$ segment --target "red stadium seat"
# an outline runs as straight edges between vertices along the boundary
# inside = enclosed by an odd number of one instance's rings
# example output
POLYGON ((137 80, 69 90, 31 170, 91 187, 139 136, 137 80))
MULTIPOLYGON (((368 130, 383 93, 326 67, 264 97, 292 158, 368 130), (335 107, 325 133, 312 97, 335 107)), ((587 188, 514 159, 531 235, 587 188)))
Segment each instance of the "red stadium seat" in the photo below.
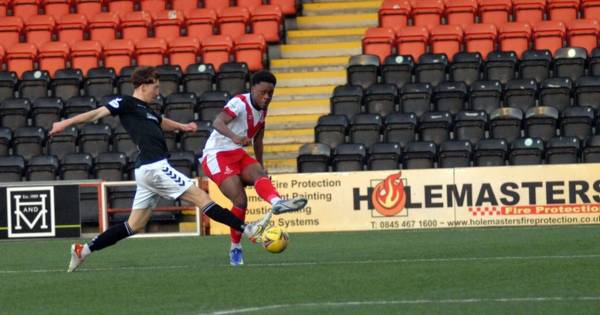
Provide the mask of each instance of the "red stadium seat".
POLYGON ((131 65, 131 59, 135 51, 135 47, 133 41, 125 39, 116 40, 108 41, 104 49, 104 66, 108 68, 113 68, 116 73, 120 73, 122 68, 131 65))
POLYGON ((426 27, 420 26, 408 26, 396 30, 396 43, 397 53, 400 55, 412 55, 413 60, 417 60, 424 52, 425 54, 429 41, 429 32, 426 27))
POLYGON ((70 6, 71 0, 44 0, 44 10, 45 14, 53 16, 55 20, 59 20, 63 15, 70 13, 70 6))
POLYGON ((582 8, 583 16, 587 19, 592 19, 596 18, 596 19, 600 18, 600 0, 582 0, 581 4, 582 8))
POLYGON ((511 0, 481 0, 479 5, 480 19, 481 23, 493 24, 497 27, 509 21, 509 17, 512 9, 512 4, 511 0))
POLYGON ((544 14, 546 10, 546 0, 513 0, 514 20, 515 22, 531 23, 533 24, 539 21, 543 20, 544 14))
POLYGON ((566 33, 566 29, 563 23, 559 21, 540 21, 534 26, 533 30, 534 44, 534 48, 539 50, 544 49, 548 49, 553 55, 557 49, 562 48, 565 38, 566 33))
POLYGON ((219 69, 221 64, 230 61, 230 55, 232 51, 233 47, 233 42, 230 36, 224 35, 213 35, 207 37, 202 40, 201 44, 201 48, 202 62, 206 64, 212 64, 215 69, 219 69))
POLYGON ((167 9, 166 4, 167 0, 141 0, 140 7, 141 5, 141 11, 144 11, 150 13, 153 17, 160 12, 165 10, 167 9))
POLYGON ((51 77, 54 77, 55 71, 66 68, 66 64, 69 57, 70 51, 69 45, 64 42, 47 42, 41 46, 39 52, 38 56, 39 64, 39 69, 48 71, 51 77))
POLYGON ((577 19, 579 20, 574 20, 569 23, 567 28, 568 46, 573 47, 581 47, 585 48, 590 56, 592 55, 592 50, 598 46, 598 42, 600 34, 600 24, 597 20, 589 19, 577 19))
POLYGON ((31 16, 38 15, 38 11, 40 2, 40 0, 12 0, 13 15, 20 17, 25 21, 31 16))
POLYGON ((424 26, 431 30, 435 26, 441 24, 441 19, 444 12, 444 3, 440 0, 419 0, 414 3, 412 11, 413 23, 414 26, 424 26))
POLYGON ((240 7, 244 7, 248 9, 251 12, 257 7, 262 5, 262 0, 236 0, 236 6, 240 7))
POLYGON ((362 46, 363 54, 378 55, 381 64, 386 57, 392 53, 392 49, 395 39, 395 34, 392 28, 380 28, 374 27, 372 28, 368 28, 362 40, 362 46))
POLYGON ((204 0, 204 8, 214 9, 215 11, 219 11, 226 8, 230 7, 230 5, 229 1, 217 0, 204 0))
POLYGON ((198 8, 198 1, 196 0, 173 0, 172 3, 172 9, 184 12, 198 8))
POLYGON ((188 65, 196 63, 197 56, 199 52, 200 44, 199 39, 192 37, 179 37, 170 41, 169 44, 168 57, 169 55, 170 64, 175 65, 179 65, 182 69, 186 69, 188 65))
POLYGON ((579 9, 580 0, 548 0, 547 4, 548 16, 548 20, 558 21, 562 21, 563 23, 567 23, 573 20, 577 19, 577 13, 579 9))
POLYGON ((83 74, 87 74, 88 70, 99 66, 99 61, 102 55, 102 46, 100 42, 92 40, 87 40, 85 41, 78 41, 71 45, 71 67, 74 69, 80 69, 83 74))
POLYGON ((122 37, 124 39, 129 39, 135 42, 144 39, 148 37, 148 29, 152 23, 152 19, 151 15, 147 12, 143 11, 132 11, 134 12, 129 12, 124 15, 121 21, 122 37))
POLYGON ((263 36, 259 34, 245 34, 237 39, 235 42, 234 53, 235 62, 245 62, 248 66, 248 70, 252 72, 258 71, 263 69, 264 65, 263 61, 266 50, 267 44, 263 36))
POLYGON ((20 17, 10 16, 0 18, 0 42, 7 51, 12 45, 19 43, 19 36, 24 27, 24 23, 20 17))
POLYGON ((446 3, 446 16, 447 24, 452 25, 460 25, 463 29, 469 25, 473 24, 475 22, 475 18, 477 14, 478 8, 477 2, 474 0, 447 0, 446 3))
POLYGON ((58 39, 71 45, 80 40, 84 40, 84 31, 86 30, 88 22, 86 16, 82 14, 66 14, 61 17, 57 24, 57 29, 58 39))
POLYGON ((295 0, 270 0, 268 4, 275 5, 279 5, 281 9, 283 14, 286 16, 292 15, 292 16, 296 15, 297 11, 296 2, 295 0))
POLYGON ((0 17, 5 17, 7 14, 7 9, 9 1, 10 0, 0 0, 0 17))
POLYGON ((499 31, 498 37, 499 43, 499 51, 514 51, 519 58, 521 57, 523 52, 529 49, 529 45, 531 38, 532 32, 531 27, 526 23, 513 22, 509 23, 506 23, 500 26, 499 31))
POLYGON ((268 43, 277 43, 281 41, 280 32, 283 15, 279 7, 280 6, 268 5, 257 6, 252 12, 251 19, 252 30, 254 34, 261 34, 268 43))
POLYGON ((497 28, 492 24, 472 24, 464 29, 465 46, 466 52, 479 52, 481 56, 485 59, 488 53, 495 50, 495 45, 497 37, 497 28))
POLYGON ((76 9, 77 13, 82 14, 84 14, 88 20, 89 20, 96 15, 96 14, 101 13, 102 7, 102 0, 78 0, 74 1, 76 5, 76 9))
POLYGON ((217 15, 215 10, 211 9, 195 9, 190 11, 186 14, 188 34, 188 36, 197 38, 197 39, 201 40, 205 37, 213 35, 213 29, 215 24, 217 20, 217 15))
POLYGON ((217 22, 220 34, 223 35, 227 35, 234 39, 246 33, 246 30, 250 16, 248 9, 239 7, 229 7, 221 10, 218 17, 217 22))
POLYGON ((116 33, 120 23, 119 17, 116 13, 112 12, 103 12, 98 14, 97 14, 90 19, 89 25, 90 39, 100 41, 104 46, 110 41, 116 39, 116 33))
POLYGON ((163 38, 168 41, 169 41, 180 36, 180 30, 185 24, 185 18, 184 14, 180 11, 170 10, 171 11, 165 10, 158 12, 155 16, 154 26, 155 28, 155 37, 159 38, 163 38))
POLYGON ((25 71, 33 70, 35 60, 37 56, 37 50, 36 46, 30 43, 20 43, 13 45, 8 49, 6 58, 7 62, 7 67, 8 71, 14 71, 20 79, 25 71))
POLYGON ((4 63, 6 55, 6 52, 4 48, 0 45, 0 67, 4 68, 4 63))
POLYGON ((134 5, 135 1, 133 0, 109 0, 111 1, 107 1, 108 7, 109 12, 115 13, 120 17, 118 18, 123 18, 125 14, 134 11, 134 5))
POLYGON ((54 19, 52 16, 42 15, 35 15, 28 18, 25 24, 25 30, 27 42, 34 44, 39 47, 46 42, 52 40, 52 34, 54 30, 56 24, 54 19))
POLYGON ((137 65, 156 66, 164 64, 164 57, 167 52, 168 47, 167 43, 164 39, 160 38, 146 38, 148 39, 141 40, 136 43, 137 65))
POLYGON ((408 19, 411 13, 411 6, 408 0, 384 0, 379 10, 379 27, 393 28, 394 29, 408 25, 408 19))
MULTIPOLYGON (((433 53, 444 53, 448 58, 451 62, 453 57, 456 53, 461 51, 461 45, 463 37, 463 32, 460 26, 456 25, 438 25, 431 30, 430 39, 433 53)), ((383 63, 383 58, 380 62, 383 63)))

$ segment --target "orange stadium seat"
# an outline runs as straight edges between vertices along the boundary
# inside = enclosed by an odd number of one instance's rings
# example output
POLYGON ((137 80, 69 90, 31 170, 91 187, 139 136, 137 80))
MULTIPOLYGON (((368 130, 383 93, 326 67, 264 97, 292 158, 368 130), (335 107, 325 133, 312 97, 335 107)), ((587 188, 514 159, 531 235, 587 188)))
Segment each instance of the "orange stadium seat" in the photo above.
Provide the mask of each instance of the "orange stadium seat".
POLYGON ((39 3, 40 5, 40 0, 12 0, 13 15, 20 17, 25 21, 31 16, 38 15, 39 3))
POLYGON ((113 68, 116 73, 121 73, 120 72, 123 67, 130 66, 132 57, 135 51, 135 47, 133 41, 125 39, 116 40, 108 41, 106 45, 104 45, 104 66, 108 68, 113 68))
POLYGON ((529 49, 529 44, 531 39, 532 31, 528 23, 512 22, 510 23, 506 23, 500 26, 498 38, 500 51, 514 51, 519 59, 521 57, 523 52, 529 49))
POLYGON ((263 6, 258 6, 252 11, 251 20, 252 29, 254 34, 261 34, 268 43, 276 43, 280 42, 280 31, 283 15, 279 7, 274 5, 261 5, 263 6))
POLYGON ((240 7, 244 7, 248 9, 251 12, 257 7, 262 5, 262 0, 236 0, 236 6, 240 7))
POLYGON ((446 11, 445 9, 447 24, 452 25, 460 25, 463 29, 469 25, 475 23, 475 19, 477 15, 478 7, 478 3, 474 0, 447 0, 446 3, 446 11))
POLYGON ((0 18, 0 42, 5 49, 9 49, 13 45, 19 43, 19 38, 20 34, 24 27, 24 23, 20 17, 12 16, 8 16, 0 18))
POLYGON ((587 19, 600 18, 600 0, 582 0, 581 4, 582 8, 583 16, 587 19))
POLYGON ((179 65, 182 69, 186 69, 188 65, 196 63, 196 59, 199 52, 200 42, 197 38, 193 37, 177 37, 179 38, 172 39, 169 43, 169 48, 168 53, 170 64, 175 65, 179 65))
POLYGON ((296 15, 297 11, 296 2, 295 0, 270 0, 268 4, 275 5, 279 5, 281 9, 283 14, 287 16, 290 15, 296 15))
POLYGON ((267 43, 263 36, 259 34, 245 34, 237 39, 235 42, 234 53, 235 62, 244 62, 248 65, 248 70, 252 72, 258 71, 264 69, 263 57, 266 51, 267 43))
POLYGON ((533 27, 534 48, 540 50, 547 49, 554 55, 556 50, 563 47, 563 43, 565 39, 566 31, 565 27, 563 23, 559 21, 540 21, 533 27))
POLYGON ((379 57, 381 64, 386 57, 392 53, 392 49, 395 39, 395 34, 393 29, 389 28, 371 27, 373 28, 368 28, 362 40, 362 46, 363 54, 375 55, 379 57))
POLYGON ((154 16, 158 13, 167 9, 166 4, 167 0, 141 0, 140 7, 141 7, 141 11, 144 11, 149 13, 153 16, 154 16))
POLYGON ((212 35, 214 26, 217 20, 217 15, 215 10, 211 9, 195 9, 190 11, 186 14, 187 24, 188 36, 198 38, 196 39, 202 40, 204 37, 212 35))
POLYGON ((152 23, 152 16, 148 12, 142 11, 133 11, 127 13, 123 15, 120 25, 121 25, 122 35, 122 39, 129 39, 135 42, 144 39, 148 37, 148 29, 152 23))
POLYGON ((218 17, 217 22, 220 35, 227 35, 234 39, 246 33, 246 29, 250 18, 250 15, 248 9, 240 7, 229 7, 221 10, 218 17))
POLYGON ((579 20, 574 20, 569 23, 567 29, 568 46, 573 47, 584 47, 587 51, 588 55, 592 56, 592 50, 598 46, 598 42, 600 34, 600 24, 597 20, 591 19, 577 19, 579 20))
POLYGON ((403 27, 408 25, 408 20, 411 13, 411 6, 408 0, 384 0, 379 10, 379 26, 384 27, 396 29, 396 28, 403 27))
POLYGON ((70 13, 70 6, 71 0, 44 0, 43 5, 45 14, 53 16, 55 20, 59 20, 63 15, 70 13))
POLYGON ((396 30, 396 46, 398 55, 412 55, 413 60, 417 60, 424 52, 425 54, 429 41, 429 32, 426 27, 422 26, 408 26, 396 30))
POLYGON ((548 18, 549 20, 558 21, 562 21, 563 23, 567 23, 573 20, 577 19, 577 14, 579 10, 580 0, 548 0, 547 4, 548 18))
POLYGON ((4 63, 5 59, 6 52, 4 48, 0 45, 0 68, 3 68, 4 63))
POLYGON ((204 8, 209 8, 218 11, 222 10, 222 9, 230 7, 230 1, 216 0, 203 0, 204 6, 204 8))
POLYGON ((108 42, 116 38, 116 33, 120 23, 119 17, 116 13, 112 12, 103 12, 97 14, 90 19, 89 25, 90 39, 100 41, 104 46, 108 42))
POLYGON ((220 65, 230 61, 230 55, 232 51, 233 47, 233 42, 230 36, 226 35, 212 35, 204 38, 201 43, 201 50, 202 62, 206 64, 212 64, 214 69, 219 69, 220 65))
POLYGON ((180 36, 180 29, 184 27, 185 23, 185 18, 184 14, 180 11, 170 10, 164 10, 159 12, 154 16, 155 18, 154 24, 155 30, 155 37, 162 38, 169 41, 180 36))
POLYGON ((76 69, 80 69, 84 75, 87 75, 89 69, 99 67, 99 61, 102 55, 102 46, 100 42, 92 40, 87 40, 85 41, 78 41, 71 45, 71 68, 76 69))
POLYGON ((178 10, 184 12, 198 8, 198 1, 196 0, 173 0, 172 3, 172 9, 174 10, 178 10))
POLYGON ((46 42, 52 40, 52 34, 55 28, 56 23, 52 16, 42 15, 34 15, 29 17, 26 21, 25 26, 25 30, 27 42, 34 44, 39 47, 46 42))
POLYGON ((495 45, 497 37, 497 28, 492 24, 472 24, 464 29, 465 46, 466 52, 478 52, 485 59, 488 53, 495 50, 495 45))
POLYGON ((69 43, 70 46, 77 41, 84 39, 84 33, 87 27, 88 22, 86 16, 82 14, 64 14, 58 21, 56 29, 57 29, 58 39, 61 41, 69 43))
POLYGON ((7 9, 9 1, 10 0, 0 0, 0 17, 5 17, 7 14, 7 9))
MULTIPOLYGON (((457 53, 461 51, 461 45, 463 38, 463 32, 460 26, 456 25, 438 25, 431 30, 430 40, 432 49, 432 53, 438 54, 443 53, 448 57, 448 60, 452 61, 453 56, 457 53)), ((380 61, 383 63, 383 60, 380 61)))
POLYGON ((511 0, 481 0, 479 7, 480 23, 493 24, 497 27, 509 21, 510 14, 512 9, 512 4, 511 0))
POLYGON ((25 71, 33 70, 35 61, 38 53, 36 46, 30 43, 19 43, 14 45, 8 49, 6 58, 7 62, 7 67, 8 71, 14 71, 20 79, 25 71))
POLYGON ((123 18, 125 14, 134 11, 134 7, 135 1, 133 0, 109 0, 111 1, 107 1, 108 7, 108 11, 116 14, 119 15, 119 18, 123 18))
POLYGON ((514 21, 519 22, 525 22, 534 24, 539 21, 543 20, 544 14, 546 10, 546 0, 513 0, 514 21))
POLYGON ((88 20, 92 18, 94 16, 99 13, 101 13, 102 7, 102 0, 77 0, 75 1, 76 9, 77 13, 82 14, 84 14, 88 20))
POLYGON ((435 26, 441 24, 441 19, 444 12, 444 3, 440 0, 420 0, 414 2, 412 11, 413 25, 416 26, 424 26, 431 30, 435 26))
POLYGON ((39 65, 39 69, 48 71, 51 77, 54 77, 55 71, 66 68, 67 61, 69 57, 70 51, 69 45, 64 42, 47 42, 40 46, 38 57, 39 65))
POLYGON ((162 65, 164 62, 164 57, 167 52, 168 47, 167 43, 164 39, 160 38, 149 38, 138 41, 136 45, 137 65, 154 66, 162 65))

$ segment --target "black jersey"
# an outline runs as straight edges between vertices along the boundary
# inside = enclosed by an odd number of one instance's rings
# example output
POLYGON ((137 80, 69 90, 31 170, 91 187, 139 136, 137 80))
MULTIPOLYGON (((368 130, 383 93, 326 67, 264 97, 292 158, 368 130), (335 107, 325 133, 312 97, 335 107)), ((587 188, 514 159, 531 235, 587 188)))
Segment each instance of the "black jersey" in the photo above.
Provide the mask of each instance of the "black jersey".
POLYGON ((160 126, 162 118, 153 112, 146 102, 131 96, 124 95, 115 98, 105 105, 113 115, 118 115, 121 123, 131 137, 133 142, 138 146, 139 154, 135 166, 138 167, 142 165, 152 163, 169 157, 169 155, 163 132, 160 126))

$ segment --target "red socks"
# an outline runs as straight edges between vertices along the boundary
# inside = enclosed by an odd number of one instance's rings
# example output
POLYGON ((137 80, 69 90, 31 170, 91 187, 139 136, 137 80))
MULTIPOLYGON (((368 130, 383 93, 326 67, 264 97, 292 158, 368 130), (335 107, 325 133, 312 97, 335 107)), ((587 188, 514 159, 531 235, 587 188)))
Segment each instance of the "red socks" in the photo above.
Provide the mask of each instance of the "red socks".
MULTIPOLYGON (((233 206, 231 210, 232 214, 238 218, 243 222, 245 219, 246 209, 243 209, 233 206)), ((235 229, 231 228, 230 230, 230 234, 232 243, 237 244, 241 243, 240 242, 243 234, 235 229)))
POLYGON ((254 186, 257 193, 262 199, 270 203, 273 198, 279 198, 280 196, 278 192, 276 190, 271 181, 268 177, 260 177, 255 181, 254 186))

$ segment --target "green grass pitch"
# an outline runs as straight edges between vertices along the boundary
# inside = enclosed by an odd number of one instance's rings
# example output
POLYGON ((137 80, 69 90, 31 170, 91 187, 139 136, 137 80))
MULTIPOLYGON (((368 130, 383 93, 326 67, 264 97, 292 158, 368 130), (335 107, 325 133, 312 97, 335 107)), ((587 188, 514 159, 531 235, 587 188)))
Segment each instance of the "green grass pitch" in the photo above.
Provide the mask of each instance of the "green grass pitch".
POLYGON ((232 268, 227 261, 228 237, 149 238, 124 240, 115 246, 94 254, 73 274, 66 273, 70 240, 0 241, 0 314, 296 314, 540 314, 597 314, 600 310, 600 226, 568 226, 562 227, 509 228, 325 233, 292 233, 289 248, 282 254, 271 254, 255 245, 245 243, 246 266, 232 268))

